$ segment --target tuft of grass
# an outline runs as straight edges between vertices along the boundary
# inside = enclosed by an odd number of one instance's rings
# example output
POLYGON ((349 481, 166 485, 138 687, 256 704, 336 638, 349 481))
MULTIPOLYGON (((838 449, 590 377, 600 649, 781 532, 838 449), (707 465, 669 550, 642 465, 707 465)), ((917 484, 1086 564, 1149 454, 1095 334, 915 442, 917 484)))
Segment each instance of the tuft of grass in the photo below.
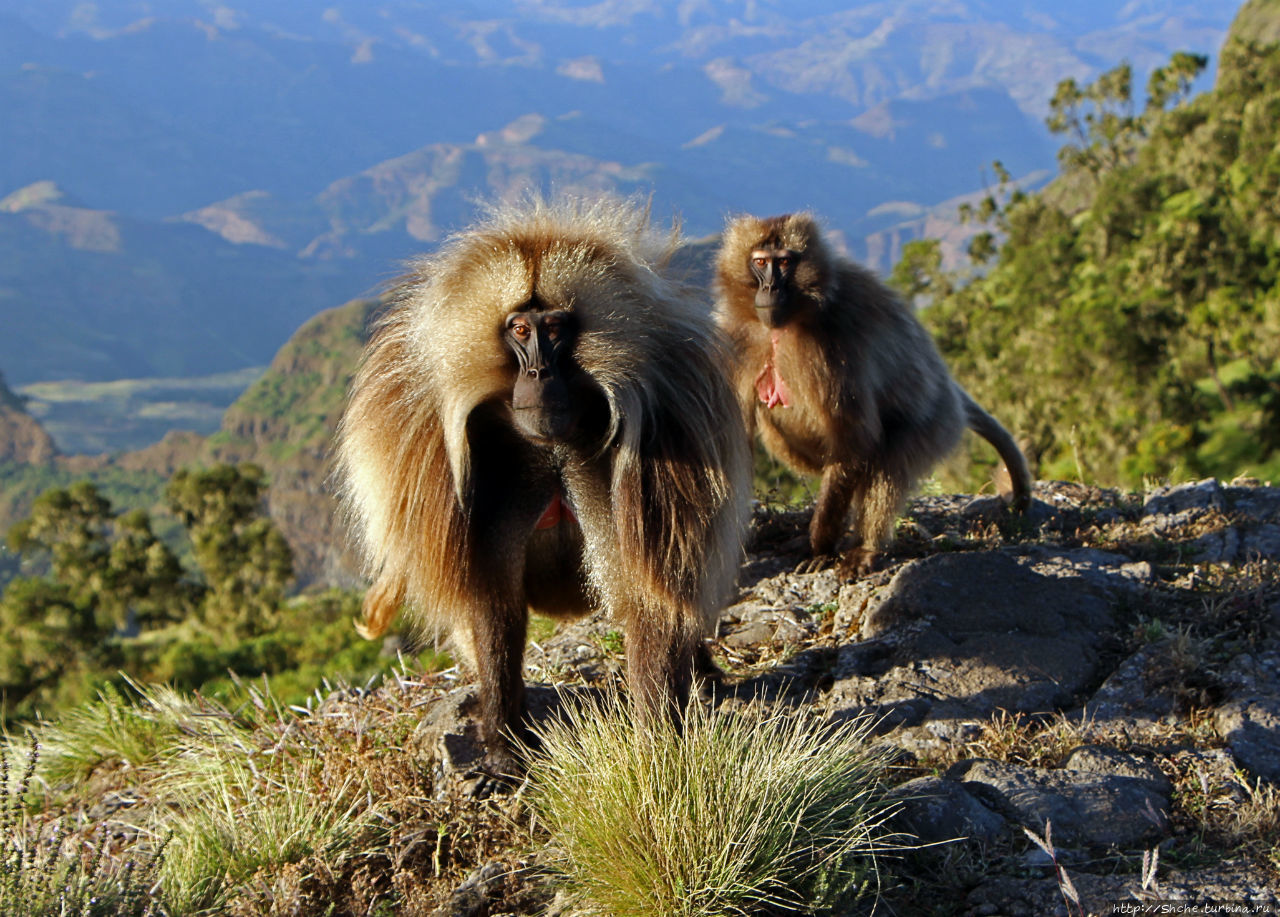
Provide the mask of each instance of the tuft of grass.
POLYGON ((368 837, 378 813, 368 794, 364 775, 349 770, 336 780, 317 750, 288 741, 296 729, 290 718, 270 697, 249 688, 253 709, 237 716, 208 705, 200 728, 187 727, 167 755, 159 793, 172 804, 162 820, 173 835, 160 876, 168 899, 179 914, 222 907, 231 893, 258 875, 317 858, 336 864, 368 837), (279 736, 275 743, 263 744, 264 736, 279 736))
POLYGON ((96 701, 63 710, 55 723, 45 723, 40 729, 43 751, 37 777, 49 788, 81 785, 102 765, 118 765, 136 773, 143 771, 158 761, 164 749, 174 743, 182 733, 184 720, 196 715, 196 704, 170 688, 162 686, 143 687, 128 681, 137 695, 136 700, 127 698, 109 684, 101 691, 96 701))
POLYGON ((174 834, 161 876, 168 896, 180 913, 223 906, 229 893, 261 872, 270 874, 314 857, 332 862, 357 843, 365 828, 365 799, 358 792, 355 774, 339 786, 325 786, 319 762, 255 760, 256 756, 222 747, 213 749, 171 782, 170 789, 186 803, 168 822, 174 834))
POLYGON ((880 786, 887 756, 867 744, 867 720, 832 725, 806 713, 767 714, 755 707, 737 713, 713 712, 694 702, 687 708, 682 731, 666 720, 642 725, 615 696, 574 707, 539 731, 542 749, 530 764, 530 797, 535 811, 551 832, 551 867, 582 911, 624 917, 704 917, 729 915, 806 913, 846 905, 878 891, 878 858, 896 845, 884 825, 891 811, 880 786))

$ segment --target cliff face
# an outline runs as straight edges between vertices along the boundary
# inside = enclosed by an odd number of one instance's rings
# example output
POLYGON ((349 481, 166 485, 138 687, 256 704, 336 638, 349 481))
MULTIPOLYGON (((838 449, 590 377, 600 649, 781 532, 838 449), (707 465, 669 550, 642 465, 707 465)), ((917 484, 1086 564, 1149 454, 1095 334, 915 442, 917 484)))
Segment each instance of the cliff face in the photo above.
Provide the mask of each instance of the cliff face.
POLYGON ((1228 43, 1231 39, 1267 44, 1280 42, 1280 0, 1248 0, 1239 10, 1228 33, 1228 43))
POLYGON ((350 585, 357 580, 355 564, 345 551, 346 539, 337 520, 336 503, 328 483, 333 434, 344 405, 348 388, 368 335, 370 322, 382 302, 369 298, 323 312, 302 326, 278 352, 267 372, 225 412, 221 431, 207 439, 194 463, 253 461, 266 469, 270 483, 268 510, 293 549, 295 571, 299 585, 350 585))
POLYGON ((5 384, 4 377, 0 373, 0 462, 9 462, 25 464, 47 464, 53 459, 57 450, 52 439, 35 418, 26 411, 21 401, 5 384))

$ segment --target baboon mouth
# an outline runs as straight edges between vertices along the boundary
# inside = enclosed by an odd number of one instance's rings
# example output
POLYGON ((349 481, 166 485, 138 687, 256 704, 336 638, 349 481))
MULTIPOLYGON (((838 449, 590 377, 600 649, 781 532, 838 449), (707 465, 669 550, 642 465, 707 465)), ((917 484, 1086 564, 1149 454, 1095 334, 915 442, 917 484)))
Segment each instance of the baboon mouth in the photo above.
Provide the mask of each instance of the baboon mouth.
POLYGON ((549 443, 565 441, 573 436, 577 428, 577 419, 569 410, 559 411, 549 411, 532 406, 526 407, 516 405, 513 409, 514 419, 527 438, 539 443, 549 443))
POLYGON ((757 307, 757 315, 760 322, 769 328, 774 329, 781 328, 786 324, 789 317, 784 307, 780 305, 766 307, 757 307))

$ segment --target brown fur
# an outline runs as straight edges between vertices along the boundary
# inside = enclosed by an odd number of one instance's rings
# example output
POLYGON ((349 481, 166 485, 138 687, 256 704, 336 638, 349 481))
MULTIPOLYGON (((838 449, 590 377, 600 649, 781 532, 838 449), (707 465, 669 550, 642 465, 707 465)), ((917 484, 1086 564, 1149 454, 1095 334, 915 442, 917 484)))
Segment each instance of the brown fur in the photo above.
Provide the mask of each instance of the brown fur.
POLYGON ((642 209, 608 200, 599 202, 533 203, 493 213, 486 222, 449 240, 437 254, 418 262, 394 290, 394 305, 376 330, 355 380, 338 436, 337 461, 343 503, 374 584, 366 596, 362 634, 380 635, 403 602, 429 624, 445 629, 480 677, 482 731, 492 754, 523 709, 522 654, 529 608, 552 615, 580 614, 602 604, 625 626, 630 685, 645 709, 679 708, 687 695, 693 657, 731 590, 738 569, 750 470, 720 337, 690 294, 663 273, 676 239, 652 232, 642 209), (580 328, 572 356, 608 403, 598 443, 540 443, 521 437, 510 416, 516 363, 502 341, 504 317, 529 305, 573 311, 580 328), (534 530, 542 510, 557 492, 566 496, 581 524, 534 530))
POLYGON ((728 224, 716 264, 717 320, 732 339, 736 354, 735 387, 748 429, 759 431, 766 450, 797 471, 823 476, 810 531, 810 547, 816 560, 831 555, 844 531, 850 503, 856 508, 854 566, 865 570, 887 538, 912 486, 954 448, 968 425, 994 444, 1011 472, 1012 501, 1021 508, 1029 503, 1032 480, 1024 457, 1005 429, 971 399, 952 378, 929 335, 908 306, 868 270, 827 250, 813 216, 797 214, 767 219, 744 216, 728 224), (759 319, 754 303, 758 285, 748 266, 752 251, 760 249, 788 249, 800 254, 790 286, 795 315, 780 328, 772 330, 759 319), (768 407, 757 394, 756 379, 770 360, 787 386, 791 406, 768 407))

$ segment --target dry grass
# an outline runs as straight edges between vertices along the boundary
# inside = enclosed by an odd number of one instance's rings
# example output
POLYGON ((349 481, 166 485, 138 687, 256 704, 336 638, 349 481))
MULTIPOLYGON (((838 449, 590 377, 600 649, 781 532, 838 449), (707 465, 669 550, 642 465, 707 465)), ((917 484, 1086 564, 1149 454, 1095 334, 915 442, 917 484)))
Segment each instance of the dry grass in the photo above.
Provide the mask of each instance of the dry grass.
POLYGON ((51 816, 30 812, 34 776, 39 760, 39 747, 33 736, 26 748, 21 772, 12 771, 12 745, 0 744, 0 875, 0 913, 24 917, 151 917, 162 913, 152 892, 163 857, 163 844, 137 845, 124 852, 117 850, 107 826, 101 825, 83 836, 79 829, 83 827, 73 815, 51 816))

